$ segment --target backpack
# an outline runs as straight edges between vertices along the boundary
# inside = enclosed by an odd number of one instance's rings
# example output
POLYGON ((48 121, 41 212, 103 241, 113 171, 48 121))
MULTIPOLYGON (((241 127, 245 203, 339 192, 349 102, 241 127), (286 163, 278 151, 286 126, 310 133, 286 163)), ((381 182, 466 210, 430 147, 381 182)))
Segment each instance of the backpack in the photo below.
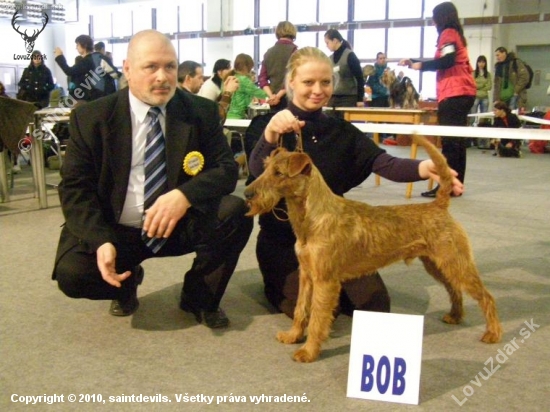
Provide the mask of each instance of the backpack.
MULTIPOLYGON (((530 89, 532 85, 534 75, 534 71, 533 70, 526 62, 522 61, 524 65, 528 72, 529 76, 529 80, 526 86, 525 85, 525 89, 530 89)), ((514 59, 513 64, 513 69, 517 74, 517 60, 519 59, 514 59)))
POLYGON ((94 77, 91 83, 93 87, 90 91, 91 97, 91 101, 108 95, 112 93, 116 92, 116 85, 115 81, 111 75, 106 71, 102 70, 98 72, 98 68, 101 67, 103 61, 107 62, 109 67, 113 72, 118 73, 118 72, 102 54, 98 52, 91 53, 95 73, 98 74, 99 79, 97 81, 94 77))

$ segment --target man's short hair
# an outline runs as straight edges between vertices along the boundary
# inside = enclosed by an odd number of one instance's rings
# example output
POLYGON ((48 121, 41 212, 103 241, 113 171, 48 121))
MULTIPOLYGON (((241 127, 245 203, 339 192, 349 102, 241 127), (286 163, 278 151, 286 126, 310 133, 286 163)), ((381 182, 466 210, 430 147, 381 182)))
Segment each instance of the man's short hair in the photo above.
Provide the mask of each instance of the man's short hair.
POLYGON ((198 67, 202 67, 202 65, 194 61, 189 60, 182 62, 178 67, 178 82, 180 83, 184 82, 186 76, 189 75, 190 77, 194 77, 197 73, 196 74, 196 70, 198 67))
POLYGON ((75 43, 79 44, 82 47, 88 52, 92 52, 93 50, 93 40, 90 36, 86 35, 80 35, 75 39, 75 43))
POLYGON ((98 52, 102 52, 100 51, 105 50, 105 43, 100 41, 94 45, 94 50, 98 52))
POLYGON ((502 47, 498 47, 495 51, 496 52, 504 53, 508 54, 508 52, 506 48, 501 46, 502 47))

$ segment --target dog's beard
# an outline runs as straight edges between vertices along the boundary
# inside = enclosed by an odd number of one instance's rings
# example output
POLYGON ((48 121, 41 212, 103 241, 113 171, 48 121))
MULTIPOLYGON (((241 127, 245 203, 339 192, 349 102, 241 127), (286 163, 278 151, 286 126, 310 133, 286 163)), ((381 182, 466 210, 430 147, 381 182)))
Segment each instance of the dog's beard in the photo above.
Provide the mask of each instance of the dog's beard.
POLYGON ((279 202, 281 198, 269 196, 270 197, 261 196, 256 193, 254 197, 248 200, 247 203, 249 207, 249 210, 246 214, 246 216, 254 216, 271 212, 275 208, 279 202))

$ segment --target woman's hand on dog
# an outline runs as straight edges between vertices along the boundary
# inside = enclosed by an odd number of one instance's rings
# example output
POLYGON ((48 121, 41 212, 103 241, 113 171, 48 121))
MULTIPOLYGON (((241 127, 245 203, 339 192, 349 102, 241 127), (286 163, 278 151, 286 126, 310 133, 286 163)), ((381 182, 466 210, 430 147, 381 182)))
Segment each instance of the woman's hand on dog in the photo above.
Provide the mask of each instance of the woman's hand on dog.
MULTIPOLYGON (((435 165, 431 159, 428 159, 420 162, 418 171, 421 178, 426 179, 430 178, 439 183, 440 179, 435 165)), ((460 196, 464 191, 464 186, 462 182, 457 178, 458 174, 454 169, 450 169, 451 173, 453 176, 453 194, 456 196, 460 196)))
POLYGON ((276 144, 278 141, 281 134, 292 132, 299 133, 301 129, 305 125, 305 121, 299 121, 287 108, 274 115, 266 127, 264 134, 266 141, 272 144, 276 144))

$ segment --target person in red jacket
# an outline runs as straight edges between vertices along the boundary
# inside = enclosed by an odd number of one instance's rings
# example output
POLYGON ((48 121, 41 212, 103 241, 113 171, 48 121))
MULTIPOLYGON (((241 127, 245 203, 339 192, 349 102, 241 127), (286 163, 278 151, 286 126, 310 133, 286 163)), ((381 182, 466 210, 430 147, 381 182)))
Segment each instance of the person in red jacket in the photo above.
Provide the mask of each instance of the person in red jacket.
MULTIPOLYGON (((439 125, 460 126, 467 126, 467 116, 473 105, 476 93, 476 87, 472 74, 472 70, 467 49, 467 42, 458 15, 458 11, 452 2, 444 2, 437 5, 433 10, 433 20, 438 32, 437 48, 434 60, 424 61, 417 61, 409 59, 402 60, 399 64, 419 71, 437 71, 436 84, 436 89, 438 104, 438 121, 439 125)), ((443 137, 442 142, 442 151, 450 167, 458 172, 459 181, 464 182, 466 166, 466 139, 459 137, 443 137)), ((435 197, 440 185, 430 191, 421 194, 425 197, 435 197)))

